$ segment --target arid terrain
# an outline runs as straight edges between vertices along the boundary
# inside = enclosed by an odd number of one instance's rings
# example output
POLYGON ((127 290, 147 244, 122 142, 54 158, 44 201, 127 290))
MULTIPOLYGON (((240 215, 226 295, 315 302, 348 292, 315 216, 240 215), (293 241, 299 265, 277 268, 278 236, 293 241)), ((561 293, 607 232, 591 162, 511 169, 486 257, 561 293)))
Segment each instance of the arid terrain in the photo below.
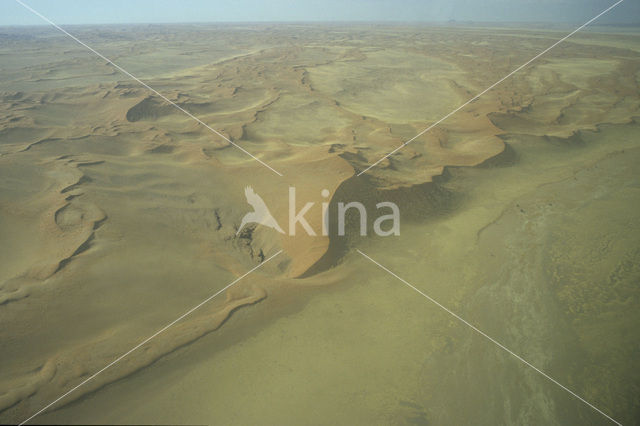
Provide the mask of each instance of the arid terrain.
POLYGON ((286 24, 73 26, 68 31, 283 175, 274 172, 63 34, 50 27, 0 28, 0 424, 21 422, 202 301, 282 250, 275 258, 42 413, 30 423, 85 424, 478 424, 612 424, 608 419, 468 327, 359 254, 361 250, 624 425, 640 423, 640 31, 633 28, 593 27, 571 38, 360 176, 363 170, 567 34, 570 28, 286 24), (378 201, 394 201, 402 212, 400 236, 360 236, 358 216, 351 210, 344 237, 336 234, 335 209, 338 202, 359 201, 368 208, 371 229, 378 201), (296 187, 296 210, 314 201, 306 216, 318 236, 307 235, 299 225, 295 236, 255 224, 237 231, 249 209, 244 190, 253 187, 283 228, 289 221, 289 187, 296 187), (321 236, 321 202, 330 202, 329 236, 321 236))

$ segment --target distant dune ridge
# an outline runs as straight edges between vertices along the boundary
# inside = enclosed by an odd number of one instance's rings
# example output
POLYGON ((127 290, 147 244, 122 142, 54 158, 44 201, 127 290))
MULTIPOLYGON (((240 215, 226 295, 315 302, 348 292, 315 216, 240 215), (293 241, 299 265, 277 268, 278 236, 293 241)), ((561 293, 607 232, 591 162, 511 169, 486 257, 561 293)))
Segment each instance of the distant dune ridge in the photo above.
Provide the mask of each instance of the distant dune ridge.
POLYGON ((444 184, 450 179, 448 170, 464 167, 490 168, 515 166, 519 159, 509 139, 539 138, 560 146, 581 146, 583 133, 597 131, 599 125, 625 125, 638 117, 639 38, 634 35, 591 34, 562 46, 358 178, 356 174, 559 38, 558 33, 499 29, 286 27, 266 27, 256 31, 230 27, 158 28, 131 27, 121 34, 123 41, 102 38, 103 29, 83 29, 78 33, 166 96, 284 174, 281 178, 155 96, 63 38, 39 35, 36 42, 26 36, 2 40, 3 71, 0 92, 0 234, 6 242, 0 250, 0 311, 3 369, 0 375, 0 422, 20 422, 186 310, 281 249, 284 253, 207 305, 60 402, 62 406, 141 369, 221 327, 234 311, 300 288, 330 284, 322 273, 339 264, 359 240, 356 217, 349 215, 347 236, 338 238, 332 219, 329 237, 309 236, 300 229, 295 237, 255 224, 238 231, 242 218, 249 210, 243 189, 249 185, 262 197, 276 221, 285 229, 288 222, 288 188, 295 185, 298 203, 316 202, 306 219, 319 232, 321 191, 329 189, 332 210, 339 201, 360 201, 373 212, 378 201, 393 201, 400 207, 403 223, 422 223, 456 212, 467 196, 444 184))

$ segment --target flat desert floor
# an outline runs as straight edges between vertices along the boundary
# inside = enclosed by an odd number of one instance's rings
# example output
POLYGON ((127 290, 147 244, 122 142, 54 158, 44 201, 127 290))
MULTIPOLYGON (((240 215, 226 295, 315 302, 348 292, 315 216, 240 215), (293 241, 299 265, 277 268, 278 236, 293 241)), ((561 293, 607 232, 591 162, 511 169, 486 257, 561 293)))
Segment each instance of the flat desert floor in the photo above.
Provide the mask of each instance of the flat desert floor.
POLYGON ((350 424, 373 425, 458 424, 603 425, 611 421, 361 255, 360 250, 617 421, 638 425, 640 416, 640 32, 632 28, 596 27, 580 32, 360 176, 360 172, 567 34, 566 28, 444 26, 231 24, 68 27, 71 33, 279 172, 280 176, 60 32, 48 27, 0 28, 0 424, 23 421, 252 268, 258 269, 56 403, 29 423, 82 424, 350 424), (289 223, 289 187, 296 188, 296 211, 309 201, 315 203, 306 216, 314 230, 322 223, 321 203, 329 201, 329 235, 310 236, 299 227, 296 237, 254 224, 236 232, 249 207, 244 192, 248 185, 261 196, 280 225, 289 223), (336 234, 334 213, 338 202, 360 201, 373 217, 376 202, 393 201, 401 211, 400 236, 381 236, 359 234, 359 217, 351 209, 344 237, 336 234))

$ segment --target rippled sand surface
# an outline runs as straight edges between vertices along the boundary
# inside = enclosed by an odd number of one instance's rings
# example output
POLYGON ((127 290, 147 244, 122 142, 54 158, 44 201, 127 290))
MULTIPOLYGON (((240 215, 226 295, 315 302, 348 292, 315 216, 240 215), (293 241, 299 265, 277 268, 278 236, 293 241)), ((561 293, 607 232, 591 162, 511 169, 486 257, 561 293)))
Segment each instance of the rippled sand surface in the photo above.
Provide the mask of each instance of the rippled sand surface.
POLYGON ((562 37, 568 30, 514 28, 281 25, 110 26, 73 28, 74 34, 285 176, 273 172, 62 35, 44 28, 4 29, 0 31, 0 288, 0 423, 16 423, 25 419, 212 294, 281 250, 280 255, 35 418, 32 423, 260 424, 609 424, 607 419, 360 255, 358 248, 624 425, 639 422, 640 228, 640 112, 640 34, 632 30, 598 28, 577 35, 359 177, 359 172, 562 37), (295 185, 298 211, 306 201, 316 203, 306 216, 319 234, 322 202, 360 201, 374 214, 377 201, 394 201, 401 209, 401 235, 386 237, 359 237, 357 216, 348 216, 346 236, 336 236, 334 220, 328 236, 284 235, 261 225, 236 231, 249 208, 243 192, 248 185, 262 196, 279 224, 288 224, 288 188, 295 185))

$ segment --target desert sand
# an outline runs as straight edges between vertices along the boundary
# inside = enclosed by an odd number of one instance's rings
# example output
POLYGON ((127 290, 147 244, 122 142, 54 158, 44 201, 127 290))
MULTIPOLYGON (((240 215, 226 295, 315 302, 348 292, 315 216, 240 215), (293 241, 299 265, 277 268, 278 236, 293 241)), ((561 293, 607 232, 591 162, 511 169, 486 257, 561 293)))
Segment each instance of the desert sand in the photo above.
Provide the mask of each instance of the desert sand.
POLYGON ((639 115, 640 34, 632 29, 599 28, 579 34, 359 177, 362 170, 566 34, 565 29, 453 26, 303 25, 74 26, 75 35, 283 174, 277 175, 69 39, 49 28, 3 28, 0 32, 0 270, 0 423, 19 423, 195 305, 282 249, 282 254, 37 417, 33 423, 326 424, 607 424, 607 419, 488 342, 360 256, 357 247, 461 315, 622 423, 631 424, 640 420, 638 346, 640 259, 639 115), (288 223, 288 188, 295 185, 298 206, 315 201, 307 219, 319 232, 323 189, 329 190, 332 213, 338 201, 360 201, 373 212, 378 201, 393 201, 402 209, 400 237, 359 237, 356 216, 348 216, 347 236, 339 237, 331 220, 329 236, 288 235, 257 225, 235 234, 243 216, 250 209, 243 194, 246 186, 255 188, 283 228, 288 223))

